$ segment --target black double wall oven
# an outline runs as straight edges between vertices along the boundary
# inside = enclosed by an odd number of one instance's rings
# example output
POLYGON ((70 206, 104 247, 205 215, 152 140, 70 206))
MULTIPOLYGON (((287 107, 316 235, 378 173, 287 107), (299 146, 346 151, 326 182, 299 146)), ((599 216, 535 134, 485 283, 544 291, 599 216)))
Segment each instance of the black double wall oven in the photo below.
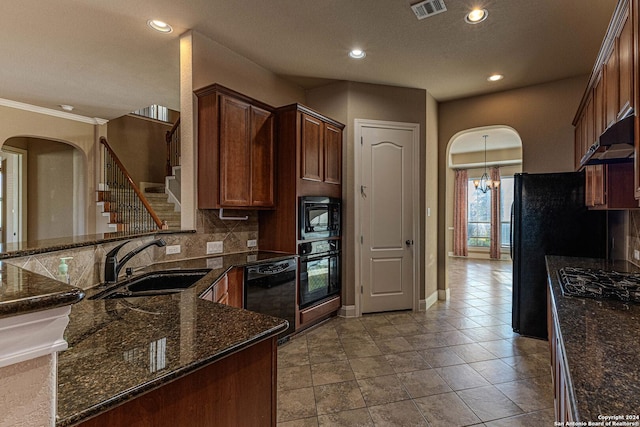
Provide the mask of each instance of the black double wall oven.
POLYGON ((335 198, 311 196, 299 198, 299 243, 298 247, 299 263, 299 308, 302 309, 313 306, 341 292, 341 283, 340 261, 341 253, 341 201, 335 198))

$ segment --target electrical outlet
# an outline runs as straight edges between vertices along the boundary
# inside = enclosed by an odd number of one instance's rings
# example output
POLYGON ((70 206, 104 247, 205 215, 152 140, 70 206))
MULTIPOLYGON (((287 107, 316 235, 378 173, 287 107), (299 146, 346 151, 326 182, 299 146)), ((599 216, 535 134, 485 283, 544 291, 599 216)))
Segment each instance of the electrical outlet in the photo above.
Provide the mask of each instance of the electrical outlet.
POLYGON ((223 251, 223 242, 221 241, 214 241, 212 242, 207 242, 206 251, 207 254, 211 254, 222 253, 223 251))
POLYGON ((253 239, 252 240, 248 240, 247 243, 247 247, 256 247, 257 245, 257 240, 253 239))
POLYGON ((247 255, 247 262, 253 262, 257 261, 257 255, 255 254, 249 254, 251 255, 247 255))
POLYGON ((634 259, 639 260, 640 260, 640 251, 636 249, 633 254, 634 258, 634 259))
POLYGON ((166 246, 166 255, 175 254, 179 254, 181 251, 181 246, 179 245, 168 245, 170 246, 166 246))

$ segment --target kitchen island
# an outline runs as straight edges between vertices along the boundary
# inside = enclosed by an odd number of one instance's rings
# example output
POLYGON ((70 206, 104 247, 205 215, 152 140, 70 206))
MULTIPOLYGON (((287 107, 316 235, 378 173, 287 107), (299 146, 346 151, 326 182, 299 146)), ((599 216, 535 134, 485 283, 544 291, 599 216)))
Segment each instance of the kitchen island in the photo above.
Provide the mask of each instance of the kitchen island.
POLYGON ((562 268, 571 267, 623 272, 640 272, 639 268, 625 261, 610 261, 595 259, 553 256, 547 256, 546 261, 549 283, 550 344, 551 348, 558 421, 571 422, 600 422, 613 421, 627 423, 618 425, 640 425, 640 335, 640 304, 612 300, 572 297, 563 295, 557 272, 562 268))
POLYGON ((67 342, 62 338, 69 319, 70 308, 84 297, 84 292, 80 289, 0 261, 0 414, 0 426, 29 425, 54 425, 56 383, 55 378, 57 354, 67 348, 67 342))
POLYGON ((104 289, 100 286, 86 291, 87 297, 73 308, 65 336, 70 348, 58 356, 58 399, 57 426, 86 425, 129 425, 134 421, 143 419, 150 425, 230 425, 226 419, 245 420, 241 425, 275 425, 277 334, 288 327, 284 320, 200 299, 202 294, 231 268, 264 261, 292 257, 284 254, 254 252, 155 264, 142 271, 211 268, 210 272, 191 287, 179 293, 161 296, 97 300, 90 298, 104 289))

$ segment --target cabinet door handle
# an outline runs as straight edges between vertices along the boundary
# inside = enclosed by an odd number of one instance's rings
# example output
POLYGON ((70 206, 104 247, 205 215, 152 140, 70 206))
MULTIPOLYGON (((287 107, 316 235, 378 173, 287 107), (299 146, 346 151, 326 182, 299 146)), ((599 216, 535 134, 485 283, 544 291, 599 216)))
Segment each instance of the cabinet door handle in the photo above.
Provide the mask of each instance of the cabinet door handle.
POLYGON ((405 242, 407 246, 412 246, 414 242, 412 241, 414 240, 407 239, 409 240, 405 240, 407 241, 405 242))
POLYGON ((361 185, 361 196, 364 198, 368 197, 367 196, 365 192, 366 188, 368 187, 364 185, 361 185))

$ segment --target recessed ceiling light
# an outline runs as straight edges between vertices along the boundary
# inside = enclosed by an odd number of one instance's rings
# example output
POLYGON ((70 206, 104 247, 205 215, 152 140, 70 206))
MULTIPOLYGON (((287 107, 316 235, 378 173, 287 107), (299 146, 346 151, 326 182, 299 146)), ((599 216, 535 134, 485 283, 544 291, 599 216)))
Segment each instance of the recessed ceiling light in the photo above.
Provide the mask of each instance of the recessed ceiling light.
POLYGON ((366 55, 366 53, 362 50, 358 49, 354 49, 349 52, 349 56, 352 58, 357 59, 361 59, 365 57, 366 55))
POLYGON ((62 104, 60 104, 59 107, 65 111, 69 112, 73 111, 74 107, 70 105, 62 104))
POLYGON ((166 33, 170 33, 174 30, 173 29, 170 25, 165 22, 158 20, 147 20, 147 25, 153 29, 159 32, 166 33))
POLYGON ((501 80, 505 77, 504 76, 500 74, 495 74, 488 77, 487 80, 493 82, 501 80))
POLYGON ((485 9, 474 9, 465 16, 465 22, 466 22, 470 24, 476 24, 486 20, 486 19, 488 15, 488 11, 485 9))

